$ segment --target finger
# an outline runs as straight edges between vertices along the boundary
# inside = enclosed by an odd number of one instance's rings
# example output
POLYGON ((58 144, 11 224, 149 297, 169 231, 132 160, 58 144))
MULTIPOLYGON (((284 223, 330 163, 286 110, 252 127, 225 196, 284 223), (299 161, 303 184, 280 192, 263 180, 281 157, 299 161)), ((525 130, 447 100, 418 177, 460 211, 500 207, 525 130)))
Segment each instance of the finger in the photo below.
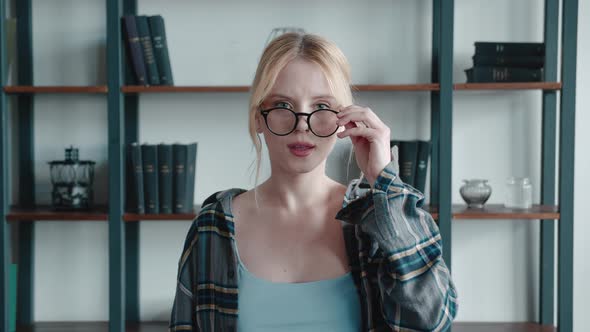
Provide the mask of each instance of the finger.
POLYGON ((356 105, 352 105, 345 108, 338 112, 337 117, 341 119, 343 118, 347 118, 353 114, 361 115, 366 117, 366 119, 356 122, 361 122, 369 119, 372 124, 376 126, 385 125, 380 119, 370 108, 366 107, 361 107, 356 105))
POLYGON ((350 128, 336 134, 339 138, 352 137, 350 138, 357 137, 363 137, 367 139, 367 140, 371 142, 377 139, 378 139, 379 135, 378 136, 378 131, 372 128, 354 127, 355 128, 350 128))
POLYGON ((346 114, 349 112, 360 109, 365 108, 358 105, 353 105, 355 104, 344 107, 341 107, 341 108, 337 110, 339 116, 346 114))
POLYGON ((366 109, 362 109, 360 110, 351 110, 346 113, 341 115, 337 123, 339 125, 343 125, 350 122, 361 122, 369 127, 378 129, 384 126, 383 122, 371 111, 366 109))
POLYGON ((351 121, 341 125, 343 126, 347 129, 351 128, 360 127, 364 128, 368 128, 368 127, 365 123, 361 122, 357 122, 351 121))

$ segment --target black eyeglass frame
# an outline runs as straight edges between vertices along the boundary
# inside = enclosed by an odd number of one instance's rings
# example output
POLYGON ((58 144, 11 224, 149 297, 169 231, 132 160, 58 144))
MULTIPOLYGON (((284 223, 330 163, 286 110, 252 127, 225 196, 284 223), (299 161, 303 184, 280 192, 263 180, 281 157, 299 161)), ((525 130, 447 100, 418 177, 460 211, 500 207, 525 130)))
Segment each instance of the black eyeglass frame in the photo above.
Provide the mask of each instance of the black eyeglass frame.
POLYGON ((267 127, 272 134, 279 136, 286 136, 292 133, 296 129, 298 122, 298 116, 305 116, 308 127, 313 134, 318 137, 325 138, 331 136, 338 131, 339 126, 337 126, 331 134, 327 135, 319 135, 313 131, 312 127, 310 123, 310 117, 315 113, 322 111, 328 111, 337 114, 338 112, 331 109, 319 109, 314 111, 310 113, 294 112, 294 111, 288 108, 282 107, 275 107, 270 109, 262 110, 261 108, 260 112, 264 118, 267 127), (277 109, 288 110, 296 116, 296 120, 292 129, 288 133, 284 134, 279 134, 273 131, 270 127, 268 123, 268 114, 272 111, 277 109))

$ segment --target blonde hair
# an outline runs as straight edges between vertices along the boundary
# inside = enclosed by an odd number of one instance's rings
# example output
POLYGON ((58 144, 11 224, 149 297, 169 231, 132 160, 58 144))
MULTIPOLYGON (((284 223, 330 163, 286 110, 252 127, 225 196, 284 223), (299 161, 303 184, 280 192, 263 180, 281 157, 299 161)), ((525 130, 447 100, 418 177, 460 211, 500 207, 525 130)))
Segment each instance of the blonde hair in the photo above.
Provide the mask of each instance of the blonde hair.
POLYGON ((256 151, 256 160, 255 195, 259 177, 262 151, 262 142, 256 131, 256 117, 261 105, 270 92, 281 70, 289 63, 295 59, 299 58, 319 65, 325 76, 334 97, 340 105, 351 105, 353 101, 351 90, 351 82, 350 65, 341 50, 332 42, 317 35, 292 32, 283 34, 270 42, 264 50, 260 59, 252 85, 249 106, 249 132, 256 151))

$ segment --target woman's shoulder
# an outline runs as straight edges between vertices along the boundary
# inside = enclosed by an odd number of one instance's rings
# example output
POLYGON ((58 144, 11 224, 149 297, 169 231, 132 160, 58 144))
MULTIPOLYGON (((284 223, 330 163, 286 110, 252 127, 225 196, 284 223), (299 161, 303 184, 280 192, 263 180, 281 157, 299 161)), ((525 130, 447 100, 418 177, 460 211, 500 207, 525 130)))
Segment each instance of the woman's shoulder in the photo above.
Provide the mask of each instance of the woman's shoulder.
MULTIPOLYGON (((193 220, 186 236, 183 252, 185 253, 199 247, 195 245, 198 239, 214 238, 222 241, 217 245, 227 245, 227 239, 231 239, 231 235, 233 231, 233 227, 230 222, 232 218, 229 209, 229 203, 234 196, 246 191, 245 189, 237 188, 233 188, 215 192, 205 199, 202 204, 199 211, 193 220), (216 237, 211 234, 221 235, 216 237)), ((207 250, 201 251, 207 255, 207 250)))
POLYGON ((198 222, 203 219, 212 219, 208 217, 221 217, 231 214, 231 204, 234 197, 243 193, 247 191, 247 190, 240 188, 231 188, 229 189, 221 190, 213 193, 206 198, 201 205, 195 219, 195 222, 198 222))
POLYGON ((224 201, 234 197, 235 196, 247 191, 246 189, 238 188, 232 188, 223 190, 214 193, 207 197, 203 202, 201 206, 201 210, 215 204, 219 204, 224 202, 224 201))

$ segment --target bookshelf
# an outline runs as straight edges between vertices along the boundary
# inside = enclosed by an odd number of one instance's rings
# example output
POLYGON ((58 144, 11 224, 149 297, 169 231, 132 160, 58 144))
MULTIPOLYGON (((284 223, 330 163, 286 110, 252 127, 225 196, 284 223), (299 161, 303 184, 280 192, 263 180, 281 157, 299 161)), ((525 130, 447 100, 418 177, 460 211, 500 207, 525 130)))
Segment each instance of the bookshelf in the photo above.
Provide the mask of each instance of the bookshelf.
MULTIPOLYGON (((545 82, 509 83, 453 83, 454 0, 433 0, 432 63, 431 83, 411 84, 371 84, 353 86, 354 91, 401 92, 428 92, 431 98, 431 136, 433 147, 431 162, 430 206, 425 207, 439 223, 444 244, 445 261, 451 266, 451 232, 453 220, 461 219, 538 220, 541 224, 541 247, 540 318, 538 322, 509 323, 455 323, 452 330, 463 332, 523 332, 572 331, 573 237, 573 172, 577 19, 578 0, 545 0, 544 35, 546 51, 545 82), (543 119, 542 136, 542 203, 527 210, 513 210, 492 204, 479 212, 451 202, 452 138, 453 100, 466 92, 489 90, 515 91, 534 90, 541 91, 543 119), (555 282, 552 272, 558 257, 558 298, 554 298, 555 282), (561 72, 558 77, 557 63, 558 52, 561 52, 561 72), (560 133, 557 138, 555 119, 559 113, 560 133), (560 3, 562 39, 558 39, 560 3), (559 229, 558 242, 554 242, 556 222, 559 229), (554 321, 554 303, 558 308, 558 321, 554 321), (554 152, 557 144, 561 147, 559 156, 554 152), (557 244, 559 257, 553 254, 557 244), (560 171, 554 167, 557 159, 560 171), (554 197, 558 187, 559 197, 554 197), (557 94, 561 97, 557 105, 557 94), (557 173, 559 182, 554 181, 557 173)), ((19 331, 160 331, 166 328, 166 322, 139 322, 139 291, 138 287, 139 263, 138 225, 140 221, 165 222, 169 220, 193 220, 196 214, 141 215, 124 212, 125 146, 138 138, 139 99, 142 94, 163 93, 247 93, 250 86, 129 86, 124 84, 123 77, 125 62, 121 55, 123 47, 119 17, 137 12, 136 0, 106 0, 107 12, 107 85, 91 86, 34 86, 32 69, 32 0, 18 0, 15 5, 18 18, 19 68, 17 85, 7 86, 4 81, 0 93, 0 150, 3 156, 0 166, 1 207, 0 246, 2 261, 0 311, 1 330, 8 330, 8 269, 11 249, 7 240, 11 225, 19 223, 20 239, 32 239, 35 223, 47 220, 74 221, 78 220, 107 222, 109 235, 109 322, 70 322, 36 323, 33 316, 34 300, 31 290, 33 269, 32 243, 20 243, 18 311, 19 331), (56 213, 46 206, 36 206, 34 194, 34 153, 32 112, 36 94, 103 94, 108 100, 108 133, 109 199, 108 206, 101 206, 84 213, 56 213), (19 166, 20 172, 18 206, 9 206, 7 153, 9 149, 7 107, 8 95, 19 99, 19 166)), ((5 50, 2 46, 0 77, 6 77, 5 50)), ((3 0, 0 12, 4 18, 6 4, 3 0)), ((2 25, 0 36, 6 36, 2 25)))
POLYGON ((5 86, 3 91, 7 94, 106 94, 108 90, 107 86, 5 86))
POLYGON ((7 221, 26 221, 30 220, 41 221, 75 221, 79 220, 90 221, 108 221, 108 211, 107 206, 95 206, 90 211, 78 212, 67 212, 55 211, 49 206, 38 205, 29 208, 16 206, 11 207, 9 212, 6 217, 7 221))

